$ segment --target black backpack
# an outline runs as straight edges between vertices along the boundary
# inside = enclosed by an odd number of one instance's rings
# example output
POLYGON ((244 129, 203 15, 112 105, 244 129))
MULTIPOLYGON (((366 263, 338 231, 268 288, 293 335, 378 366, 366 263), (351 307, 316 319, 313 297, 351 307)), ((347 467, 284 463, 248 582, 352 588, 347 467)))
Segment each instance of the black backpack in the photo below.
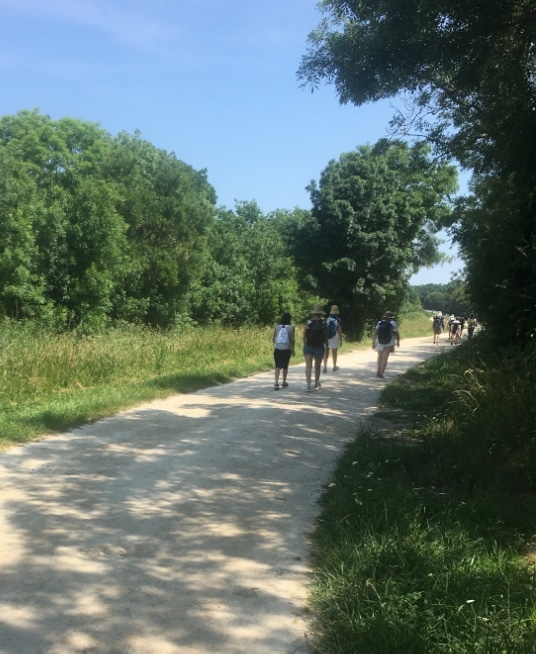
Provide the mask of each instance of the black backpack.
POLYGON ((392 333, 393 329, 390 320, 382 319, 378 325, 378 342, 383 345, 387 345, 391 342, 392 338, 392 333))
POLYGON ((325 345, 326 324, 324 321, 314 320, 309 320, 307 324, 306 339, 306 344, 312 347, 317 347, 325 345))

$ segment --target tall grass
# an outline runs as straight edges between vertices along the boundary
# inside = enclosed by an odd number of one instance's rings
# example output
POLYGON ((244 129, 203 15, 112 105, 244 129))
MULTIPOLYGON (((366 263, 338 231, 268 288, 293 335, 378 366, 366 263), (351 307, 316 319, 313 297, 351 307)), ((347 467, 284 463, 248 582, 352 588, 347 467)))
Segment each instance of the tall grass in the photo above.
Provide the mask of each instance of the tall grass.
POLYGON ((261 328, 226 329, 217 327, 188 329, 182 332, 170 333, 135 327, 107 331, 99 335, 79 337, 73 334, 57 335, 32 326, 6 323, 0 337, 0 366, 1 376, 0 399, 0 443, 21 442, 40 435, 72 427, 109 414, 138 402, 164 397, 174 392, 188 392, 245 376, 272 367, 271 329, 261 328))
MULTIPOLYGON (((106 416, 137 403, 167 396, 173 393, 188 392, 229 381, 271 368, 273 364, 272 328, 248 327, 237 329, 217 327, 187 327, 175 332, 160 331, 134 326, 108 330, 95 335, 57 334, 33 324, 6 321, 0 325, 0 447, 81 425, 85 422, 106 416)), ((362 346, 345 339, 344 352, 362 346)))
POLYGON ((536 440, 534 344, 523 351, 515 347, 500 353, 489 348, 481 338, 409 371, 387 387, 382 398, 383 407, 413 412, 416 422, 409 428, 393 427, 384 433, 362 430, 340 459, 332 483, 322 497, 322 511, 313 538, 313 560, 315 575, 311 596, 316 622, 316 644, 322 654, 366 652, 370 654, 449 654, 454 653, 527 654, 536 652, 535 526, 536 488, 534 477, 534 444, 536 440))

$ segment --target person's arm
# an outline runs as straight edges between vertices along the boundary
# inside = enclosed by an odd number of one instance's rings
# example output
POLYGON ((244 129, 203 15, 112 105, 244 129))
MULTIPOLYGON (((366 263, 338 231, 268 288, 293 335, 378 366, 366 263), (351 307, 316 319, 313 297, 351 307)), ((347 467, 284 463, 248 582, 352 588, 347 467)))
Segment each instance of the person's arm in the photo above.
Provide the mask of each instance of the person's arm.
POLYGON ((399 347, 400 345, 400 335, 398 330, 398 326, 397 325, 393 332, 393 336, 394 336, 396 342, 396 346, 399 347))

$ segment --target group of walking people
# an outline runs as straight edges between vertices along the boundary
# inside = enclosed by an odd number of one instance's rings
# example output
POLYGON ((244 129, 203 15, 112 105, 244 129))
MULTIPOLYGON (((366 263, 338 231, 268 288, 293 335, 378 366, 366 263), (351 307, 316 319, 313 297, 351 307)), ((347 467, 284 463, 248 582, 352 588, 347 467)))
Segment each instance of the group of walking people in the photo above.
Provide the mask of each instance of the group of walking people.
MULTIPOLYGON (((343 324, 337 305, 332 305, 327 319, 322 305, 316 304, 311 312, 311 316, 305 324, 302 335, 305 364, 306 393, 321 388, 320 378, 322 371, 327 374, 329 359, 331 354, 333 373, 339 370, 337 363, 339 349, 343 342, 343 324)), ((274 391, 288 386, 287 378, 290 359, 295 354, 296 340, 296 331, 289 313, 284 313, 273 331, 275 374, 274 391)), ((376 325, 372 339, 372 347, 378 352, 377 367, 377 377, 383 378, 389 355, 400 342, 398 327, 391 312, 386 312, 376 325)))
MULTIPOLYGON (((447 322, 448 339, 451 344, 455 344, 462 339, 465 325, 467 324, 467 334, 469 339, 472 338, 476 329, 479 325, 474 314, 471 313, 468 321, 462 316, 457 316, 452 314, 448 317, 447 322)), ((432 319, 432 324, 434 340, 434 344, 438 344, 440 335, 445 328, 445 323, 443 314, 440 310, 432 319)))

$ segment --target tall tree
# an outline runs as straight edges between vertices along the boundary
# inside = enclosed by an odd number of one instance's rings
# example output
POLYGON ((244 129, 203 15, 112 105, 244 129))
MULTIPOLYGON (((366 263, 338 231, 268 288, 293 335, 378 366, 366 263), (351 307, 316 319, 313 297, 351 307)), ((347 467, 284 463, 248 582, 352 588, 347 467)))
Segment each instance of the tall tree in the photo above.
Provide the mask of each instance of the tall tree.
POLYGON ((319 184, 312 182, 309 188, 313 205, 312 214, 316 222, 301 233, 301 252, 295 253, 303 268, 310 270, 310 280, 319 295, 337 303, 347 316, 349 327, 361 335, 366 323, 388 308, 396 311, 404 300, 408 279, 419 266, 431 264, 438 260, 436 230, 448 219, 450 208, 448 194, 456 189, 456 171, 454 167, 434 162, 429 158, 429 148, 423 145, 411 147, 405 142, 381 140, 374 146, 362 146, 355 151, 342 154, 338 161, 331 161, 321 175, 319 184))
POLYGON ((102 168, 110 146, 110 137, 96 125, 67 118, 55 121, 37 112, 24 111, 14 116, 6 116, 0 120, 0 148, 3 152, 3 163, 12 163, 10 195, 16 198, 17 212, 6 209, 0 219, 0 225, 13 236, 16 230, 25 236, 25 244, 29 249, 24 256, 19 246, 18 256, 26 259, 27 266, 25 290, 19 285, 19 296, 14 298, 14 284, 4 285, 4 296, 9 290, 12 305, 14 301, 24 308, 21 315, 36 314, 36 304, 43 308, 53 306, 56 314, 69 326, 101 324, 105 321, 111 305, 111 299, 123 257, 125 225, 116 210, 116 196, 113 185, 102 179, 102 168), (33 284, 33 298, 28 296, 28 282, 33 284))
POLYGON ((463 166, 474 170, 478 177, 475 191, 484 190, 480 183, 486 178, 495 178, 499 186, 507 184, 516 200, 491 206, 492 197, 485 191, 485 201, 478 199, 480 216, 466 208, 460 215, 463 221, 459 235, 471 279, 481 287, 487 284, 493 297, 490 304, 479 308, 490 325, 495 324, 502 334, 529 333, 536 321, 536 279, 525 264, 535 259, 536 187, 536 6, 532 0, 382 0, 324 0, 319 4, 326 17, 309 38, 310 49, 303 59, 298 74, 303 83, 314 86, 325 80, 334 83, 341 102, 363 103, 393 96, 401 91, 409 91, 414 101, 415 113, 398 117, 398 127, 423 134, 444 154, 458 159, 463 166), (499 247, 500 234, 483 227, 482 212, 487 212, 490 227, 498 221, 507 225, 508 241, 499 247), (500 263, 490 268, 481 265, 493 255, 500 257, 500 263), (523 302, 520 320, 512 321, 509 317, 519 309, 518 302, 523 302), (481 256, 489 246, 488 256, 481 256))
POLYGON ((197 308, 193 314, 198 320, 232 325, 255 324, 269 324, 275 322, 283 311, 297 312, 301 307, 299 300, 295 267, 283 235, 280 222, 272 217, 263 215, 256 202, 238 202, 234 211, 220 210, 212 227, 209 241, 210 261, 200 285, 192 293, 191 301, 197 308))
POLYGON ((118 211, 128 226, 127 236, 129 261, 125 273, 121 293, 116 302, 119 316, 161 326, 169 326, 183 314, 187 314, 186 301, 190 287, 203 275, 204 257, 199 255, 206 246, 206 235, 212 221, 216 196, 213 187, 208 183, 205 171, 195 171, 192 167, 177 159, 175 155, 159 149, 141 138, 139 132, 132 135, 122 133, 114 140, 113 151, 106 173, 116 182, 119 194, 118 211))

